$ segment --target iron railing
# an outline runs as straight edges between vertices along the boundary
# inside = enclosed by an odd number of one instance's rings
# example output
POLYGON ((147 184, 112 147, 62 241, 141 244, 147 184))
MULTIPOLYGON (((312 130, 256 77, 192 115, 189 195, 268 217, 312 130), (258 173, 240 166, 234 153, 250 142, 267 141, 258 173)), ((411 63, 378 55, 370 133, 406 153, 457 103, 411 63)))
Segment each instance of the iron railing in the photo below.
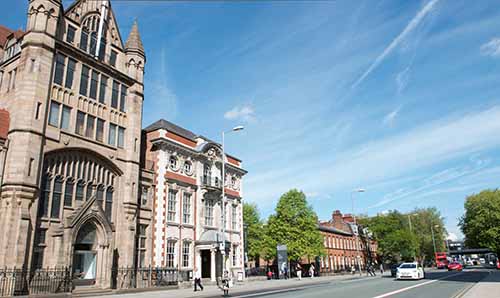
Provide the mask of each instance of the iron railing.
POLYGON ((112 287, 115 289, 146 288, 160 287, 173 286, 178 284, 180 280, 178 271, 174 268, 167 268, 153 267, 139 268, 127 267, 125 268, 120 268, 113 270, 113 279, 114 279, 112 287))
POLYGON ((61 268, 53 268, 32 270, 22 269, 0 269, 0 297, 9 296, 27 295, 48 294, 70 292, 72 288, 72 283, 71 268, 67 267, 61 268))
POLYGON ((221 188, 222 184, 222 183, 221 179, 217 177, 207 176, 203 176, 202 178, 202 182, 203 186, 207 186, 217 188, 221 188))

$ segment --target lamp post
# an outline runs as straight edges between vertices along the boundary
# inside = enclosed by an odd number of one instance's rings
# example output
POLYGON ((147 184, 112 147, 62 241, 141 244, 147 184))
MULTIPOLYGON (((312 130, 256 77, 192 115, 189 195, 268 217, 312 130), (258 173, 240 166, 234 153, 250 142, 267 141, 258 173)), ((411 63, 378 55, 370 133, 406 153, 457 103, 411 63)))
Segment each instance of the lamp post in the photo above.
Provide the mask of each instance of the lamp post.
POLYGON ((435 258, 436 256, 436 245, 435 241, 434 228, 438 228, 440 226, 438 225, 432 225, 431 223, 431 232, 433 244, 434 254, 435 258))
MULTIPOLYGON (((409 228, 411 235, 412 233, 412 227, 411 216, 418 216, 418 214, 414 213, 406 215, 408 216, 409 228)), ((416 251, 414 251, 414 259, 415 261, 417 257, 416 255, 416 251)))
POLYGON ((365 192, 365 189, 360 188, 352 191, 351 192, 352 212, 354 223, 354 224, 356 228, 356 257, 359 273, 362 276, 360 263, 359 248, 359 233, 357 224, 356 217, 354 213, 354 193, 360 193, 365 192))
MULTIPOLYGON (((221 210, 221 235, 222 243, 220 249, 225 255, 225 234, 226 226, 225 228, 226 223, 225 194, 225 163, 226 159, 225 150, 225 133, 235 132, 243 130, 245 128, 242 126, 237 126, 232 129, 228 131, 222 131, 222 169, 221 173, 222 175, 221 179, 222 183, 221 189, 222 187, 221 210)), ((224 275, 226 268, 226 256, 223 256, 222 259, 223 263, 222 270, 222 274, 224 275)))

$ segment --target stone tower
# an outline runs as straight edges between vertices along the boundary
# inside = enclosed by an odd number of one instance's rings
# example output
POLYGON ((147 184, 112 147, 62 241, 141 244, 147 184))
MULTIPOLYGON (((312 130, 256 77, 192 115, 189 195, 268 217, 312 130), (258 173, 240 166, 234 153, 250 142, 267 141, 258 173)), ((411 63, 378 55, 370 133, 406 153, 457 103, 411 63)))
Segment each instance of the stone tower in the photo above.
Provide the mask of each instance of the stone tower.
POLYGON ((8 150, 5 164, 3 181, 1 189, 1 208, 0 225, 5 228, 1 230, 0 238, 11 240, 0 243, 0 265, 11 267, 22 267, 28 264, 34 236, 34 228, 36 223, 38 186, 40 181, 40 169, 42 165, 44 136, 47 117, 49 88, 54 58, 55 38, 62 8, 61 0, 31 0, 29 4, 26 31, 19 44, 21 49, 18 59, 5 66, 4 73, 10 73, 14 88, 11 86, 4 98, 0 95, 2 104, 6 106, 10 113, 9 147, 16 150, 8 150))
POLYGON ((152 173, 142 170, 140 164, 140 150, 145 54, 136 23, 133 26, 126 45, 122 40, 119 28, 109 0, 94 1, 78 0, 64 10, 60 0, 30 0, 26 31, 14 31, 0 27, 5 32, 11 33, 5 38, 0 34, 0 64, 0 97, 0 107, 9 112, 10 124, 7 139, 8 146, 1 180, 0 207, 0 238, 9 240, 0 242, 0 267, 44 268, 58 266, 72 267, 75 285, 93 285, 104 288, 110 287, 112 268, 138 266, 138 237, 148 246, 141 247, 141 266, 150 266, 149 245, 152 203, 142 190, 152 187, 152 173))

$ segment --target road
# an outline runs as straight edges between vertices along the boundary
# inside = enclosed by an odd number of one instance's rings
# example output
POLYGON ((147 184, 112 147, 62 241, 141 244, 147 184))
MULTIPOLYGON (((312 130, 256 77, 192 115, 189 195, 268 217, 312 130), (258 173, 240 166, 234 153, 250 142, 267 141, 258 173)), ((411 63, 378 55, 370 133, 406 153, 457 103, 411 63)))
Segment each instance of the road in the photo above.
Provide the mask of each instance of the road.
POLYGON ((383 298, 387 297, 396 298, 431 298, 435 297, 444 298, 450 298, 459 296, 473 285, 488 275, 488 270, 482 269, 467 269, 462 272, 435 271, 426 273, 426 279, 417 281, 397 281, 389 277, 390 276, 359 279, 353 279, 334 281, 327 281, 315 284, 302 286, 298 285, 291 288, 262 291, 256 290, 230 296, 232 297, 245 298, 262 297, 283 298, 287 297, 302 298, 331 297, 366 298, 383 298))

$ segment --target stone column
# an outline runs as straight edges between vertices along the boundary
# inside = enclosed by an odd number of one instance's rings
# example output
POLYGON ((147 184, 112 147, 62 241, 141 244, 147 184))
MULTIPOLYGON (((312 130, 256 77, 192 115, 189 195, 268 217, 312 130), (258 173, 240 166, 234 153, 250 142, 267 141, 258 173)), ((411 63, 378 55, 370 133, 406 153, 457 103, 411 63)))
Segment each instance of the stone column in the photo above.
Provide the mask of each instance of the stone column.
POLYGON ((211 254, 211 281, 216 281, 216 253, 214 249, 212 249, 210 250, 211 254))

